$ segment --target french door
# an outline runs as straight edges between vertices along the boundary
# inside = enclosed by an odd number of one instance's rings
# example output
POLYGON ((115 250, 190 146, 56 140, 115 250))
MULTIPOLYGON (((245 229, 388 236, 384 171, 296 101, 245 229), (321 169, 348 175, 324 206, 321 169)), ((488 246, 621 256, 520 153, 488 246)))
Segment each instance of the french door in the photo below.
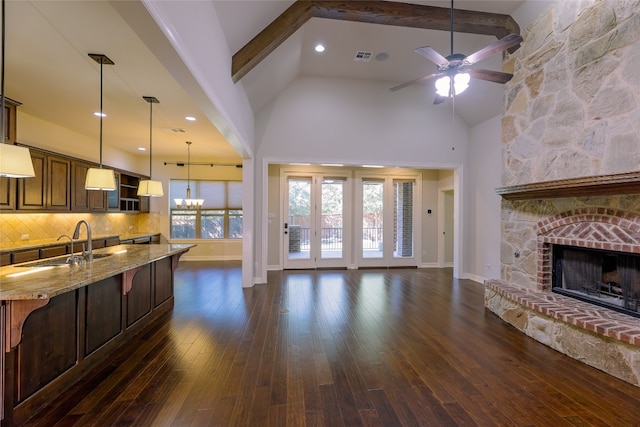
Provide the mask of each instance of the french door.
POLYGON ((346 267, 352 237, 350 233, 350 221, 345 214, 350 199, 349 176, 337 174, 309 173, 285 173, 283 181, 285 185, 283 198, 284 269, 298 269, 324 267, 346 267))
POLYGON ((419 207, 421 203, 421 182, 418 175, 399 176, 393 175, 359 174, 356 179, 355 213, 356 245, 355 249, 358 266, 380 267, 397 266, 418 266, 420 250, 420 224, 419 207))

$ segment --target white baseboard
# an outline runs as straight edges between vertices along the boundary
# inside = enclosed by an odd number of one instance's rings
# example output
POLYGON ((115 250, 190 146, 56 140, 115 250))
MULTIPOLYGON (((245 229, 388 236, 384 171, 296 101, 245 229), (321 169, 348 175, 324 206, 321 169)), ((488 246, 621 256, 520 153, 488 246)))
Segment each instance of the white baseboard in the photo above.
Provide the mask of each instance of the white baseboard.
POLYGON ((439 268, 439 267, 438 263, 421 263, 419 266, 419 268, 439 268))
POLYGON ((479 283, 484 284, 486 278, 473 274, 469 273, 465 273, 464 275, 463 273, 463 279, 473 280, 474 281, 479 283))
POLYGON ((230 256, 189 256, 185 254, 180 259, 180 261, 242 261, 242 259, 236 255, 230 256))
POLYGON ((282 266, 278 265, 267 265, 267 271, 281 271, 283 269, 282 266))

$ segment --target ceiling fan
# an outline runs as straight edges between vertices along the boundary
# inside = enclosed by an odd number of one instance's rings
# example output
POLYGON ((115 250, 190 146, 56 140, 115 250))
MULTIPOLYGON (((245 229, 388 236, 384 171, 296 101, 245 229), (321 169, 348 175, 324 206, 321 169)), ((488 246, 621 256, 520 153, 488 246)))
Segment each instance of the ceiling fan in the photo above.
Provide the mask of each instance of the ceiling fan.
POLYGON ((437 65, 437 72, 416 79, 391 88, 390 91, 395 91, 417 83, 437 77, 436 86, 437 94, 433 104, 440 104, 453 95, 457 95, 466 89, 470 78, 475 78, 487 81, 503 84, 509 81, 514 75, 497 71, 469 68, 474 64, 504 50, 520 44, 523 39, 519 34, 510 34, 503 38, 496 41, 468 56, 453 51, 454 8, 452 0, 450 17, 451 23, 450 37, 451 41, 451 54, 445 57, 429 46, 417 48, 415 52, 437 65))

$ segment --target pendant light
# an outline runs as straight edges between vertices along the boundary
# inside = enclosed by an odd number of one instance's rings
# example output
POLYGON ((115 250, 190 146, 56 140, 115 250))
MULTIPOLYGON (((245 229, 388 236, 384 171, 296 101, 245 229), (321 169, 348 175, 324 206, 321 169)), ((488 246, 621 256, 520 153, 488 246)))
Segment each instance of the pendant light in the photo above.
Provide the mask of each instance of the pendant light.
POLYGON ((103 112, 103 65, 114 65, 113 61, 103 54, 93 54, 91 52, 88 56, 100 64, 100 109, 99 113, 100 125, 99 137, 100 145, 100 157, 99 168, 90 168, 87 172, 85 183, 85 189, 90 190, 101 190, 112 191, 116 189, 115 175, 113 170, 102 168, 102 120, 104 115, 103 112))
POLYGON ((2 0, 1 7, 1 47, 0 84, 0 130, 1 134, 0 139, 0 176, 18 178, 34 177, 35 174, 30 154, 29 148, 5 143, 5 46, 5 0, 2 0))
MULTIPOLYGON (((436 80, 435 85, 437 95, 441 97, 453 97, 462 93, 467 89, 470 81, 470 73, 459 73, 456 68, 453 68, 444 76, 436 80)), ((448 59, 453 58, 462 55, 455 55, 453 50, 454 32, 454 0, 451 0, 450 23, 450 35, 451 55, 446 58, 448 59)), ((461 59, 462 61, 465 57, 463 55, 461 59)))
POLYGON ((149 103, 150 109, 149 132, 149 180, 143 180, 139 182, 137 195, 139 196, 160 197, 164 195, 162 184, 160 181, 152 181, 152 129, 153 103, 160 103, 157 98, 150 96, 143 96, 143 99, 149 103))
POLYGON ((190 180, 190 146, 193 142, 186 141, 188 148, 188 158, 187 165, 188 175, 188 179, 185 199, 176 198, 174 201, 177 207, 183 209, 195 209, 199 208, 203 205, 204 199, 191 199, 190 180))

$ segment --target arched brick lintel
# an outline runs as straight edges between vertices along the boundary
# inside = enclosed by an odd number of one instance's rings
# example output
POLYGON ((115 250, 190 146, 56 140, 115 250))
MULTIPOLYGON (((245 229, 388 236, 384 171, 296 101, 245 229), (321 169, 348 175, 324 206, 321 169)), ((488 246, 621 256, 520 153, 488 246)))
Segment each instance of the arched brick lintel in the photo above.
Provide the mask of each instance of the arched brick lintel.
POLYGON ((563 212, 549 217, 537 223, 535 229, 536 235, 540 236, 549 234, 553 230, 560 227, 572 224, 581 223, 602 223, 615 225, 632 233, 640 233, 640 215, 635 214, 620 210, 601 207, 587 207, 563 212))

